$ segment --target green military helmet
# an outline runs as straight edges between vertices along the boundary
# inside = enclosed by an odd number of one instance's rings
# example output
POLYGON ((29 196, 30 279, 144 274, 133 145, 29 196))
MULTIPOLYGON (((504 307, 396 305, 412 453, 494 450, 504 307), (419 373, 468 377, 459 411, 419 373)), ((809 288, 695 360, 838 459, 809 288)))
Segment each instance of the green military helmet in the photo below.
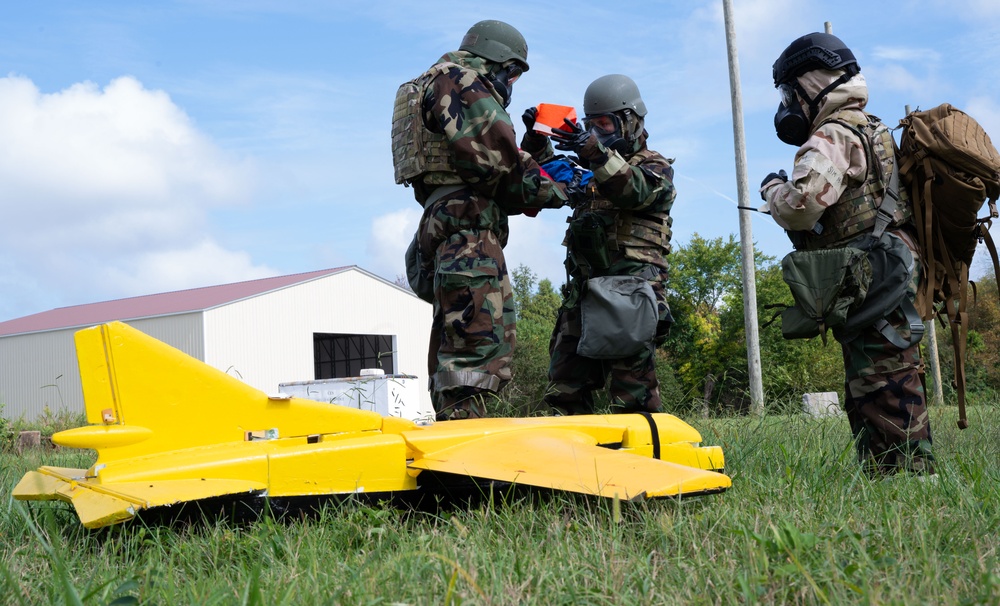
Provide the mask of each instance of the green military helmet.
POLYGON ((527 54, 528 50, 525 39, 517 29, 507 23, 496 20, 483 20, 473 25, 463 39, 459 50, 467 51, 493 62, 502 64, 510 60, 516 61, 524 71, 528 71, 527 54))
POLYGON ((640 95, 639 89, 633 80, 627 76, 619 74, 610 74, 599 78, 592 82, 586 90, 584 97, 584 113, 589 116, 614 113, 626 109, 631 109, 640 117, 644 117, 647 113, 646 107, 640 95))

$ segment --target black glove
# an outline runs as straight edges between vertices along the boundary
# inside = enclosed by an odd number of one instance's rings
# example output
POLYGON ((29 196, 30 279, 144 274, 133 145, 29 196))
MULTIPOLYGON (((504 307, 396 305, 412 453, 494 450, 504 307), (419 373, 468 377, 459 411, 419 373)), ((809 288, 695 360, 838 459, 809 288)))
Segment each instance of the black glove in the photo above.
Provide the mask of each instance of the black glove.
POLYGON ((548 140, 546 136, 538 132, 534 129, 537 115, 537 107, 529 107, 522 115, 522 120, 526 128, 526 130, 521 140, 521 146, 522 150, 528 153, 536 160, 543 156, 547 156, 548 140))
POLYGON ((592 135, 576 123, 572 122, 565 118, 564 121, 571 129, 569 132, 558 129, 553 129, 552 138, 555 142, 555 148, 564 151, 576 152, 578 155, 592 135))
POLYGON ((527 129, 526 133, 530 133, 534 132, 534 128, 536 120, 537 114, 537 107, 533 106, 524 111, 522 115, 522 120, 527 129))
MULTIPOLYGON (((760 187, 762 188, 768 183, 775 179, 779 179, 783 182, 787 182, 788 178, 787 174, 785 170, 781 169, 777 173, 773 172, 768 174, 763 180, 760 187)), ((764 195, 764 191, 760 191, 761 199, 767 201, 764 195)))
POLYGON ((585 188, 580 185, 584 172, 578 169, 574 171, 574 175, 570 182, 566 184, 565 191, 569 199, 569 207, 575 209, 584 204, 589 198, 585 188))

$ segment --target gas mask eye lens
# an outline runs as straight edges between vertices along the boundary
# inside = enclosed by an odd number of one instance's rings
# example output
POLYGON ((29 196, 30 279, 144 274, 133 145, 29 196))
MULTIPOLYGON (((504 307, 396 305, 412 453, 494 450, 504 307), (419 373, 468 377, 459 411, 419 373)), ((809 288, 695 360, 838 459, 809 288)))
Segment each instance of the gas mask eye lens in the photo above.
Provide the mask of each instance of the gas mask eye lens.
POLYGON ((522 68, 515 64, 511 64, 507 69, 507 80, 508 86, 512 86, 521 76, 523 72, 522 68))
POLYGON ((606 114, 585 118, 584 123, 586 129, 601 135, 607 135, 614 134, 617 129, 617 123, 611 115, 606 114))
POLYGON ((796 100, 795 92, 791 84, 782 84, 777 87, 779 92, 781 103, 786 107, 790 107, 796 100))
POLYGON ((511 62, 503 65, 497 72, 494 78, 497 81, 505 83, 509 88, 519 79, 523 72, 523 68, 515 62, 511 62))

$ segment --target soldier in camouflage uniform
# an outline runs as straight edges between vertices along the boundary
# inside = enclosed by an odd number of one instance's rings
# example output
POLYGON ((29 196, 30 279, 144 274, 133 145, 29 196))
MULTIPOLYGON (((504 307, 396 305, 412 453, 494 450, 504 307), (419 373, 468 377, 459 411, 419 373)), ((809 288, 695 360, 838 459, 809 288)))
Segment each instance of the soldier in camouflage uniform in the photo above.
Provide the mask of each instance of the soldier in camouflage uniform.
POLYGON ((485 416, 485 401, 511 380, 511 356, 515 341, 513 296, 503 251, 508 239, 508 216, 532 209, 562 207, 568 200, 562 186, 544 176, 535 160, 518 149, 515 133, 506 110, 514 82, 528 69, 526 40, 514 27, 499 21, 483 21, 471 26, 458 51, 446 53, 426 73, 399 87, 393 117, 393 154, 397 182, 412 186, 416 200, 424 209, 415 240, 423 271, 433 280, 433 320, 428 363, 432 400, 439 420, 485 416))
MULTIPOLYGON (((812 33, 795 40, 774 63, 774 82, 783 97, 774 121, 780 140, 798 147, 790 180, 783 171, 767 175, 759 190, 774 220, 787 231, 796 249, 813 250, 841 247, 872 232, 895 160, 893 139, 885 125, 864 111, 868 98, 867 85, 853 54, 840 39, 829 34, 812 33)), ((895 345, 872 325, 853 338, 841 338, 845 368, 845 408, 863 468, 877 478, 903 470, 933 474, 930 426, 926 407, 923 366, 918 340, 906 347, 895 345)), ((903 240, 913 256, 913 267, 898 270, 911 272, 907 297, 913 301, 920 273, 920 260, 909 202, 903 195, 888 222, 887 232, 903 240)), ((898 334, 910 340, 910 325, 900 307, 885 318, 898 334)))
MULTIPOLYGON (((545 400, 559 414, 585 414, 594 412, 593 392, 607 385, 613 412, 658 411, 661 405, 654 361, 654 348, 665 340, 672 320, 666 300, 666 285, 672 221, 669 213, 675 198, 672 161, 647 148, 644 121, 647 110, 633 79, 614 73, 594 80, 584 94, 584 129, 574 125, 573 132, 554 131, 557 149, 574 152, 583 166, 593 172, 593 178, 582 193, 573 195, 574 210, 565 239, 568 281, 563 290, 563 301, 550 342, 549 386, 545 400), (610 359, 589 358, 576 353, 581 334, 581 299, 587 279, 605 276, 637 276, 649 282, 656 299, 658 322, 649 344, 638 353, 610 359)), ((544 164, 555 155, 549 139, 533 132, 534 112, 531 108, 522 117, 528 129, 521 146, 544 164)))

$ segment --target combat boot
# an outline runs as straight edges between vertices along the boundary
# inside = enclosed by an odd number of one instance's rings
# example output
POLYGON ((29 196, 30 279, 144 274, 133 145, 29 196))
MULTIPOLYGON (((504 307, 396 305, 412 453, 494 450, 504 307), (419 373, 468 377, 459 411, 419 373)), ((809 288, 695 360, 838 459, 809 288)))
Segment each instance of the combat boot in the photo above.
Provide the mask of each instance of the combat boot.
POLYGON ((486 410, 485 401, 488 396, 493 395, 492 391, 471 387, 460 387, 442 392, 435 403, 437 421, 459 420, 486 417, 486 410))

